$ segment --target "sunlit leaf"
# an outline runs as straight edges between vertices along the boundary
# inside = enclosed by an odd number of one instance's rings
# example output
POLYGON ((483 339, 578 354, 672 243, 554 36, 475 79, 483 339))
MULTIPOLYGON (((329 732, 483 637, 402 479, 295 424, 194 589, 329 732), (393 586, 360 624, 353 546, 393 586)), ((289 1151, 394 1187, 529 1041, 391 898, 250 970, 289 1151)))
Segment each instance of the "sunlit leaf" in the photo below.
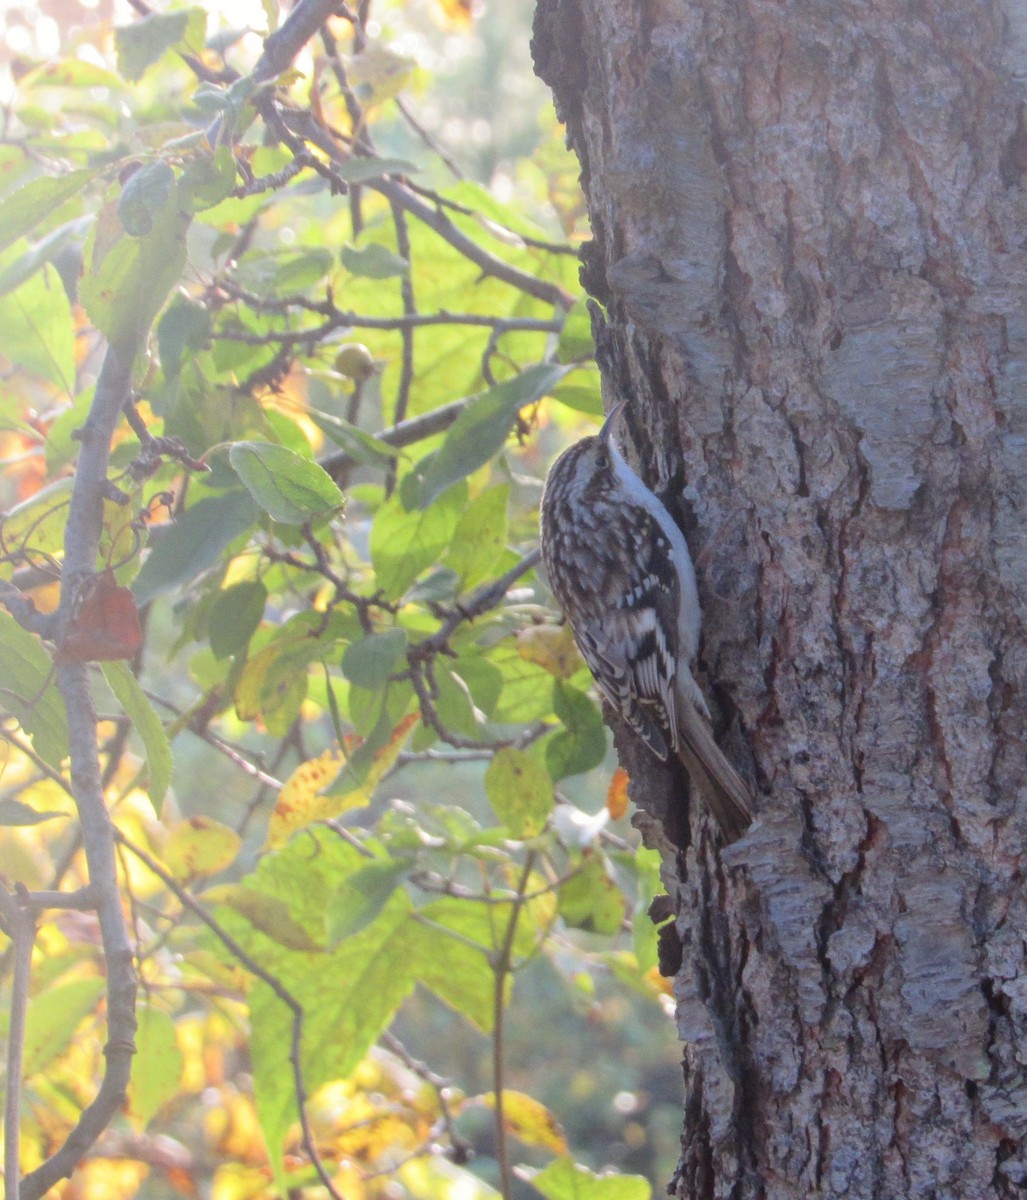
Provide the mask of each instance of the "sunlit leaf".
POLYGON ((584 661, 578 649, 569 622, 561 625, 531 625, 520 631, 517 636, 518 652, 522 658, 541 667, 547 672, 558 679, 568 679, 582 669, 584 661))
POLYGON ((599 1176, 567 1157, 558 1159, 543 1170, 530 1175, 530 1183, 548 1200, 651 1200, 651 1184, 641 1176, 620 1174, 599 1176))
POLYGON ((94 1011, 106 989, 105 981, 100 978, 83 978, 52 986, 33 996, 28 1008, 24 1046, 24 1073, 26 1080, 41 1071, 67 1048, 75 1034, 81 1020, 94 1011))
POLYGON ((503 447, 519 410, 541 399, 566 373, 568 368, 559 364, 541 363, 529 367, 519 375, 498 385, 471 400, 449 430, 441 448, 427 462, 418 488, 420 505, 428 505, 454 482, 464 478, 486 462, 503 447))
POLYGON ((129 1091, 129 1113, 143 1129, 161 1107, 177 1095, 183 1066, 183 1056, 177 1041, 174 1022, 168 1014, 152 1005, 144 1005, 137 1013, 137 1026, 134 1038, 136 1053, 129 1091))
POLYGON ((321 792, 337 777, 343 758, 335 748, 329 748, 317 757, 300 764, 292 773, 280 791, 270 821, 267 843, 269 848, 276 848, 284 844, 293 833, 308 826, 315 820, 338 814, 322 799, 321 792))
POLYGON ((259 506, 275 520, 285 524, 300 525, 339 509, 344 501, 339 488, 323 468, 286 447, 266 442, 245 441, 234 444, 230 451, 231 464, 259 506))
MULTIPOLYGON (((541 1103, 525 1093, 505 1088, 502 1093, 504 1127, 522 1142, 558 1154, 567 1153, 567 1144, 563 1132, 552 1113, 541 1103)), ((493 1110, 496 1106, 496 1093, 488 1093, 479 1100, 493 1110)), ((465 1102, 465 1106, 476 1102, 474 1097, 465 1102)))
POLYGON ((241 845, 241 838, 233 829, 205 815, 195 815, 173 826, 162 851, 162 860, 179 881, 188 881, 213 875, 226 868, 235 860, 241 845))
POLYGON ((25 630, 6 611, 0 610, 0 658, 3 662, 3 673, 0 679, 0 697, 5 708, 15 716, 32 741, 34 749, 50 765, 58 769, 61 761, 68 754, 68 731, 64 706, 54 683, 53 663, 37 638, 25 630))
POLYGON ((390 251, 387 247, 377 243, 370 243, 361 247, 345 246, 341 252, 341 262, 350 273, 372 279, 382 279, 404 275, 409 271, 409 264, 406 260, 390 251))
POLYGON ((75 378, 74 345, 74 329, 68 297, 55 268, 46 267, 15 289, 0 296, 0 328, 3 332, 0 348, 0 355, 12 364, 50 381, 67 393, 73 389, 75 378))
POLYGON ((133 173, 124 185, 117 202, 117 214, 126 232, 134 237, 143 237, 151 232, 155 217, 169 204, 175 184, 175 175, 170 165, 161 159, 142 167, 133 173))
POLYGON ((169 50, 179 47, 197 54, 203 51, 206 28, 206 14, 202 8, 187 8, 172 13, 151 13, 130 25, 115 29, 115 44, 117 49, 119 69, 125 77, 134 82, 140 78, 147 68, 155 63, 169 50))
POLYGON ((5 249, 34 228, 84 188, 97 175, 94 169, 79 169, 57 177, 41 177, 33 180, 4 197, 0 210, 0 250, 5 249))
POLYGON ((79 296, 93 322, 115 348, 126 354, 134 354, 142 342, 170 290, 179 280, 186 258, 185 235, 190 219, 179 211, 175 189, 171 188, 165 206, 152 214, 152 226, 144 237, 131 237, 111 206, 100 213, 86 249, 87 271, 80 285, 79 296))
POLYGON ((562 883, 558 893, 559 912, 568 925, 603 934, 616 934, 625 918, 625 894, 607 871, 600 855, 595 854, 585 860, 581 869, 562 883))
POLYGON ((141 739, 145 750, 149 777, 148 792, 155 806, 162 803, 171 779, 172 763, 172 752, 163 724, 127 664, 122 661, 105 661, 101 665, 106 681, 141 739))
POLYGON ((485 491, 474 499, 461 516, 446 558, 447 566, 458 574, 460 591, 466 591, 476 586, 490 576, 505 551, 507 542, 507 511, 510 489, 507 483, 485 491))
POLYGON ((532 837, 541 832, 553 807, 553 786, 549 773, 536 757, 516 748, 504 748, 495 755, 486 772, 485 787, 491 806, 515 838, 532 837))
POLYGON ((278 944, 294 951, 315 951, 321 948, 321 941, 313 937, 291 913, 288 905, 282 898, 264 893, 254 888, 241 884, 227 884, 206 890, 205 897, 210 903, 224 904, 242 916, 256 929, 278 944))
POLYGON ((418 575, 434 563, 451 540, 464 504, 466 492, 458 488, 453 488, 424 510, 407 511, 398 493, 383 504, 376 515, 371 529, 370 550, 378 585, 388 598, 400 597, 418 575))

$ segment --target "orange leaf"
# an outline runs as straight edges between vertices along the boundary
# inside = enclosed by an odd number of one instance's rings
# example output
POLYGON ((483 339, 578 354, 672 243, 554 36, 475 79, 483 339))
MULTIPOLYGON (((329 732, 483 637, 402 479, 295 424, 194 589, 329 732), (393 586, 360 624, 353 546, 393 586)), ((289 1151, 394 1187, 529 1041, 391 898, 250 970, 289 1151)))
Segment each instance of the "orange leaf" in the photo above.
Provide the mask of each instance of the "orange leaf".
POLYGON ((622 818, 626 813, 629 801, 628 792, 629 777, 624 769, 618 765, 614 772, 608 790, 606 798, 606 807, 611 819, 616 820, 622 818))

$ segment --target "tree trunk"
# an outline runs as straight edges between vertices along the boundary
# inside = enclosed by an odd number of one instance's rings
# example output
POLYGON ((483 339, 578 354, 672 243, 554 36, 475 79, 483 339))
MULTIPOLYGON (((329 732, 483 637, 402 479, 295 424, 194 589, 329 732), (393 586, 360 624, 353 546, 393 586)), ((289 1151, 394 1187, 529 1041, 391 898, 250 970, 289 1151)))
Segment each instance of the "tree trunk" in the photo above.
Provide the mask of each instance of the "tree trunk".
POLYGON ((605 312, 596 322, 600 362, 611 391, 632 396, 628 421, 644 471, 681 519, 696 557, 705 617, 704 665, 726 752, 758 782, 759 824, 737 847, 721 852, 698 814, 683 823, 681 787, 625 741, 639 804, 661 820, 683 958, 676 978, 686 1086, 681 1197, 1013 1197, 1027 1182, 1027 909, 1022 878, 1027 817, 1027 345, 1025 220, 1027 9, 929 0, 539 0, 533 49, 580 159, 594 232, 583 277, 605 312))

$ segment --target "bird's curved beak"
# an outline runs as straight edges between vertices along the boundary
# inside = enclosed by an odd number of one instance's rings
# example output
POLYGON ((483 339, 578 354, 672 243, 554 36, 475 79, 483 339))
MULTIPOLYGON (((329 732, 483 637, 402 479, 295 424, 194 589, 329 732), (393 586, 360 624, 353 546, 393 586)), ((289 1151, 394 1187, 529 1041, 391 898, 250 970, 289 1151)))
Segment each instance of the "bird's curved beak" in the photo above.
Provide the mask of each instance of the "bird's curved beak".
POLYGON ((612 434, 613 427, 617 419, 627 404, 627 399, 618 402, 609 412, 598 434, 599 440, 608 441, 612 434))

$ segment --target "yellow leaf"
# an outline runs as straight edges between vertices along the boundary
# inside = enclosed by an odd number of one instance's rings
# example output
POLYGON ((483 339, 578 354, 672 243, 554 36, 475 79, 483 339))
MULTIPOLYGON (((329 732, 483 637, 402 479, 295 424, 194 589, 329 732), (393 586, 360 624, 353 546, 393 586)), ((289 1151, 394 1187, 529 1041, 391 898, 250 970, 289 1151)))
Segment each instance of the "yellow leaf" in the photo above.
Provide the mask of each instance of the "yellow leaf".
POLYGON ((369 42, 359 54, 350 59, 348 66, 349 80, 365 108, 382 103, 397 96, 406 85, 416 64, 411 58, 399 54, 376 42, 369 42))
POLYGON ((557 679, 568 679, 585 665, 573 638, 573 634, 568 624, 560 625, 543 624, 528 627, 517 635, 517 646, 520 657, 542 668, 557 679))
MULTIPOLYGON (((522 1092, 503 1089, 503 1124, 505 1129, 526 1144, 540 1147, 558 1154, 568 1153, 566 1139, 558 1123, 548 1109, 538 1101, 522 1092)), ((470 1104, 476 1101, 495 1110, 495 1093, 487 1093, 466 1103, 470 1104)))
POLYGON ((307 761, 298 766, 283 786, 270 819, 267 848, 273 849, 284 845, 292 834, 317 820, 340 814, 337 804, 335 812, 327 811, 326 798, 319 794, 338 774, 344 758, 338 750, 329 748, 316 758, 307 761))
POLYGON ((162 855, 164 862, 178 880, 190 880, 215 874, 233 862, 241 844, 241 838, 234 830, 201 814, 180 822, 172 827, 162 855))
POLYGON ((629 801, 628 792, 629 777, 623 768, 618 766, 614 772, 608 790, 606 800, 606 807, 611 819, 616 820, 622 818, 626 813, 629 801))

